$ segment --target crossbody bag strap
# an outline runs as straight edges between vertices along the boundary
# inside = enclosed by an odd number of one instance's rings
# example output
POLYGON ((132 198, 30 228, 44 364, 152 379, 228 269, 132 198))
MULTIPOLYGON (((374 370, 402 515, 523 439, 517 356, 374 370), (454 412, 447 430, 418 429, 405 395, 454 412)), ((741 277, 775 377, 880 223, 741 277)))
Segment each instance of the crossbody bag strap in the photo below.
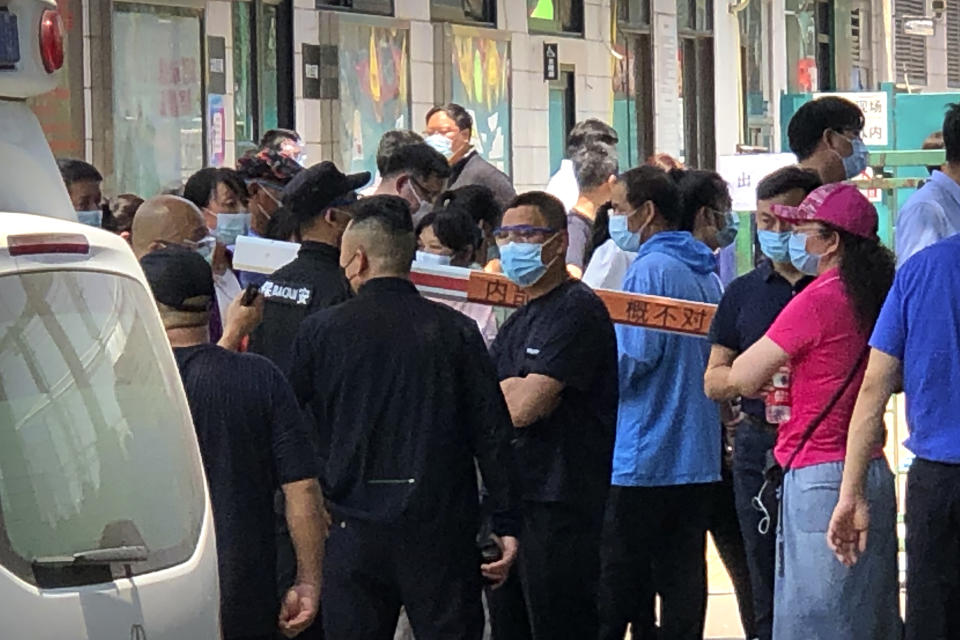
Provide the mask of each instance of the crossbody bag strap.
POLYGON ((864 347, 854 366, 850 371, 841 385, 823 408, 806 429, 798 445, 789 458, 783 468, 784 475, 790 469, 795 459, 807 444, 818 427, 833 408, 845 392, 867 358, 870 350, 869 344, 864 347))

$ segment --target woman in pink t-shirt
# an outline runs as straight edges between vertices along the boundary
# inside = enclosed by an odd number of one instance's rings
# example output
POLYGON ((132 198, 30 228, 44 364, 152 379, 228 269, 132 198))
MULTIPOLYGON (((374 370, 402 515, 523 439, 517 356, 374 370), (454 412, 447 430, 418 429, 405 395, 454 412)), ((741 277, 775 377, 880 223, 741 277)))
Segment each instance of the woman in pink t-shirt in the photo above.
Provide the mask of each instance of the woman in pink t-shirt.
POLYGON ((818 278, 788 304, 762 339, 735 360, 728 374, 728 384, 745 396, 756 395, 782 366, 789 366, 791 374, 791 417, 780 425, 774 454, 786 471, 781 490, 773 637, 779 640, 899 640, 902 631, 899 613, 896 520, 893 477, 879 447, 869 471, 867 498, 871 504, 870 545, 860 564, 848 569, 836 560, 824 537, 839 494, 850 419, 864 373, 868 338, 894 277, 894 257, 876 238, 878 220, 876 210, 855 187, 832 183, 813 191, 798 208, 774 206, 775 215, 796 225, 790 240, 791 261, 800 271, 818 278), (808 429, 835 397, 837 398, 811 434, 808 429))

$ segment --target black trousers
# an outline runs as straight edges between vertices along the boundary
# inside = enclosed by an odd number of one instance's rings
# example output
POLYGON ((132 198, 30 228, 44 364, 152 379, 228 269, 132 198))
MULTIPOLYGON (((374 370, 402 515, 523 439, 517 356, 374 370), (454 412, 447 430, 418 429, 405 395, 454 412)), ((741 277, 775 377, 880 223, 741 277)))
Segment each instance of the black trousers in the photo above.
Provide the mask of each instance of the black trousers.
POLYGON ((754 601, 744 542, 738 518, 732 477, 725 473, 722 481, 714 485, 714 496, 709 514, 708 529, 713 539, 720 557, 733 585, 737 600, 741 621, 746 638, 751 639, 757 636, 754 601))
POLYGON ((767 452, 774 447, 777 434, 749 419, 738 425, 735 437, 733 464, 733 477, 736 508, 745 549, 754 604, 755 622, 754 635, 761 640, 772 640, 775 567, 776 533, 779 513, 776 492, 772 487, 764 487, 764 471, 767 452), (758 528, 765 514, 754 506, 754 498, 760 493, 763 488, 763 503, 769 516, 767 533, 762 534, 758 528))
POLYGON ((434 525, 414 526, 389 526, 335 519, 327 541, 321 600, 325 635, 330 640, 393 640, 401 606, 405 606, 416 640, 480 640, 483 634, 484 618, 481 597, 480 557, 475 538, 477 532, 467 530, 455 532, 434 525))
POLYGON ((663 640, 703 640, 707 598, 705 542, 709 506, 716 489, 711 484, 658 487, 612 487, 607 503, 601 552, 601 577, 599 590, 600 640, 623 640, 629 622, 633 625, 632 635, 634 639, 659 637, 663 640), (657 593, 661 599, 661 615, 658 635, 654 618, 654 598, 657 593))
POLYGON ((602 497, 591 507, 578 507, 567 504, 524 502, 518 565, 507 584, 496 590, 487 591, 493 640, 553 640, 559 638, 596 638, 598 631, 597 590, 600 568, 599 554, 603 513, 602 497))
POLYGON ((952 640, 960 637, 960 465, 948 465, 916 458, 908 474, 906 494, 906 543, 907 565, 906 640, 952 640))

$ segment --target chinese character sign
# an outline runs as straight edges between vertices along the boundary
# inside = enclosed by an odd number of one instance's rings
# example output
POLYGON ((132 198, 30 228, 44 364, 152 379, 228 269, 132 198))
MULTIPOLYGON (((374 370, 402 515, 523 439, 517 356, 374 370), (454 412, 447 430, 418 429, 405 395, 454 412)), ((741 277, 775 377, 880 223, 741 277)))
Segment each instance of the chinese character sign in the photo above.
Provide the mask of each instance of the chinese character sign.
POLYGON ((829 96, 834 96, 846 99, 858 105, 865 117, 865 124, 862 134, 863 141, 869 146, 877 146, 884 147, 889 144, 888 109, 888 94, 884 92, 851 92, 849 93, 822 93, 814 95, 814 99, 829 96))

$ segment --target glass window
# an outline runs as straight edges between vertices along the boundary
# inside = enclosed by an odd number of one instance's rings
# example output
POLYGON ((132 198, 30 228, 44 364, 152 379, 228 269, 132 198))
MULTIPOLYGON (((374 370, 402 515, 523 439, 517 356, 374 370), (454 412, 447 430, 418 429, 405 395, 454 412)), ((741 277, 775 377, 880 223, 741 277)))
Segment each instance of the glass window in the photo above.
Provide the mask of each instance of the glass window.
POLYGON ((0 351, 0 563, 25 580, 37 583, 32 563, 37 560, 143 541, 149 552, 148 561, 131 563, 135 575, 185 562, 195 550, 204 511, 203 484, 190 415, 174 365, 164 368, 157 363, 170 360, 166 337, 155 318, 142 315, 155 304, 142 285, 131 279, 101 272, 45 271, 0 277, 0 340, 4 346, 0 351))
POLYGON ((816 0, 786 0, 786 29, 788 76, 789 93, 809 93, 819 90, 820 86, 817 63, 816 0))
POLYGON ((403 29, 376 26, 341 19, 338 36, 340 87, 340 139, 341 166, 346 172, 376 171, 376 150, 382 135, 391 129, 411 129, 410 113, 408 57, 409 43, 409 32, 403 29))
POLYGON ((316 9, 332 9, 352 11, 384 15, 393 15, 393 4, 392 0, 316 0, 316 9))
POLYGON ((712 31, 713 27, 713 0, 677 0, 677 22, 679 30, 708 31, 712 31))
POLYGON ((532 31, 569 33, 576 34, 583 34, 583 0, 527 0, 527 8, 529 28, 532 31))
POLYGON ((234 2, 232 6, 234 97, 235 140, 239 144, 245 142, 256 142, 257 136, 254 121, 256 106, 254 99, 254 62, 252 54, 251 37, 253 33, 253 2, 234 2))
POLYGON ((509 175, 511 171, 510 47, 509 42, 462 33, 454 33, 452 40, 452 102, 462 105, 472 116, 474 123, 472 144, 477 151, 487 160, 499 169, 509 175))
POLYGON ((650 0, 615 0, 617 8, 617 20, 626 25, 633 26, 648 26, 650 23, 650 0))
POLYGON ((491 25, 496 25, 496 0, 431 0, 431 15, 434 20, 467 23, 477 23, 491 25))
POLYGON ((118 193, 128 192, 149 195, 180 185, 204 165, 201 21, 199 12, 171 7, 114 3, 113 50, 117 52, 150 51, 150 55, 115 55, 113 59, 114 143, 114 163, 118 193))

